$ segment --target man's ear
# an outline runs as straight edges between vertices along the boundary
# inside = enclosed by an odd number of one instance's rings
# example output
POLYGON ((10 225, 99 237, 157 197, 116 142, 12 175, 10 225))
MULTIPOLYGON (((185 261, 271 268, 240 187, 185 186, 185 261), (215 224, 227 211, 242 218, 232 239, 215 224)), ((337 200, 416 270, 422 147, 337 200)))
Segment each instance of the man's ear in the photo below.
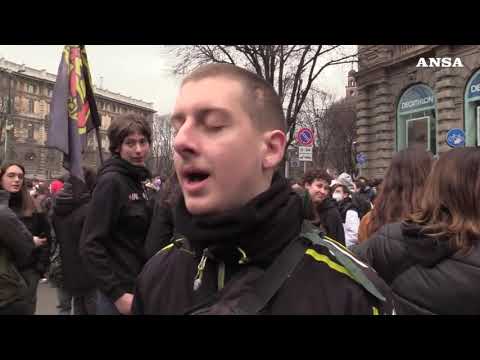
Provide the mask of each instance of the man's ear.
POLYGON ((284 155, 286 143, 286 136, 284 132, 280 130, 275 130, 264 133, 264 137, 265 153, 262 161, 262 165, 264 169, 271 169, 276 167, 281 161, 284 155))

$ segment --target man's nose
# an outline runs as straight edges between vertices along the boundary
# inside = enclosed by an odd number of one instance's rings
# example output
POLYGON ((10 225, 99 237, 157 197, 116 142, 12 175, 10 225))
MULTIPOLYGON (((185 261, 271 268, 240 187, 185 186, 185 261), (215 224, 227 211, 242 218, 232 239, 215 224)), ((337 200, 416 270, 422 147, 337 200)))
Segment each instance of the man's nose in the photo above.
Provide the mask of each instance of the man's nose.
POLYGON ((192 121, 185 121, 176 134, 174 139, 173 146, 175 152, 182 156, 186 156, 186 155, 195 153, 197 150, 197 140, 194 134, 195 130, 193 126, 192 121))
POLYGON ((135 152, 139 153, 141 152, 143 147, 142 144, 138 143, 136 143, 135 148, 135 152))

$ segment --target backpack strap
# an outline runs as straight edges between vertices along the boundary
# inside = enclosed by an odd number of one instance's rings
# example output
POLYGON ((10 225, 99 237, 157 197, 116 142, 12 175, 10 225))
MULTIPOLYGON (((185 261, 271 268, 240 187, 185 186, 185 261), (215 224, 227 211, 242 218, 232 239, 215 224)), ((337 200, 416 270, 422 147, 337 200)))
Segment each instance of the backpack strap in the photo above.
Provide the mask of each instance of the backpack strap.
POLYGON ((242 315, 252 315, 257 314, 266 307, 269 302, 282 286, 286 280, 293 272, 296 267, 304 256, 307 245, 305 241, 301 238, 297 237, 281 253, 274 262, 256 282, 253 287, 252 291, 247 293, 240 298, 238 304, 235 309, 235 314, 242 315))
POLYGON ((302 232, 300 236, 310 240, 313 244, 327 248, 335 257, 341 265, 345 267, 355 281, 368 291, 371 294, 383 302, 387 300, 385 296, 380 292, 375 284, 370 278, 371 277, 367 270, 372 269, 366 264, 357 259, 348 249, 336 241, 325 236, 316 231, 313 226, 308 221, 304 221, 302 232))

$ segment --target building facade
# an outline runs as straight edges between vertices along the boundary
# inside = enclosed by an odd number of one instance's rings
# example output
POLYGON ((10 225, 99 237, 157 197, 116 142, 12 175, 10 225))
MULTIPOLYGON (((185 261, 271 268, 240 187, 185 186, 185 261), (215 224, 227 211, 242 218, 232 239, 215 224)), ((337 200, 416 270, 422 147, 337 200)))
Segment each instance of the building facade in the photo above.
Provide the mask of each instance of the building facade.
MULTIPOLYGON (((0 57, 0 113, 1 129, 0 144, 2 160, 18 161, 24 165, 29 178, 49 179, 62 175, 65 171, 62 166, 62 155, 58 150, 46 148, 51 99, 56 79, 56 75, 5 60, 0 57)), ((102 150, 105 159, 109 157, 107 131, 108 127, 115 118, 126 112, 132 112, 144 117, 151 123, 154 115, 153 104, 112 92, 106 89, 94 87, 95 96, 99 113, 102 120, 102 125, 100 131, 102 150)), ((85 165, 97 168, 99 163, 98 144, 93 130, 88 134, 87 147, 84 156, 85 165)))
POLYGON ((465 146, 478 146, 480 139, 479 131, 480 113, 480 45, 359 45, 359 70, 355 77, 357 85, 357 151, 365 154, 366 161, 360 168, 360 174, 370 178, 383 176, 394 153, 409 146, 420 144, 437 156, 451 148, 447 143, 447 134, 449 130, 458 128, 465 132, 465 146))

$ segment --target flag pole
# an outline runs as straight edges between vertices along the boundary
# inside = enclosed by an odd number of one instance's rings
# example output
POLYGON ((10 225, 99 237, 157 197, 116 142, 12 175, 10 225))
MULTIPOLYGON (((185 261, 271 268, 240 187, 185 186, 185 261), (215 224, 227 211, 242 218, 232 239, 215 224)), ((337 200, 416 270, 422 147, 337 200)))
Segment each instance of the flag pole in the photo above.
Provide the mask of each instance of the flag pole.
POLYGON ((102 167, 104 163, 102 148, 101 139, 99 129, 98 127, 95 127, 95 132, 97 140, 99 152, 100 163, 102 167))
MULTIPOLYGON (((91 84, 91 80, 89 71, 87 72, 88 65, 83 68, 87 92, 91 92, 88 98, 92 118, 93 117, 97 117, 99 116, 93 90, 93 84, 91 84)), ((98 147, 99 153, 100 165, 103 166, 104 162, 101 142, 101 138, 99 128, 99 126, 95 126, 95 132, 97 140, 98 147)), ((80 45, 80 48, 85 52, 85 45, 80 45)), ((88 62, 85 54, 85 62, 88 62)))

